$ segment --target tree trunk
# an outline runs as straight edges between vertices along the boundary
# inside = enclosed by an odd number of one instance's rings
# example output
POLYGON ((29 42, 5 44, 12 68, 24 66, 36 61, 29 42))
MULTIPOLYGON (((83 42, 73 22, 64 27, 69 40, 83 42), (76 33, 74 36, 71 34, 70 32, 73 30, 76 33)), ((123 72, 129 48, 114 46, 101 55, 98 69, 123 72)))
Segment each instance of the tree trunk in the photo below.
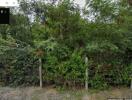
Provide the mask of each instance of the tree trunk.
POLYGON ((39 58, 39 73, 40 83, 40 87, 41 89, 43 85, 42 84, 42 60, 43 59, 39 58))

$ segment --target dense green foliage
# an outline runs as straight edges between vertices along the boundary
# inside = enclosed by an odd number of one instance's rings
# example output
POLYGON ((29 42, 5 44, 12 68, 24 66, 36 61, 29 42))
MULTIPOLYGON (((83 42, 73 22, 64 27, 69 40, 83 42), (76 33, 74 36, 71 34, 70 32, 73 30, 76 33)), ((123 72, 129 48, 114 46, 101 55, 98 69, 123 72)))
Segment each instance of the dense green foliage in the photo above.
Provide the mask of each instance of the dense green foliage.
POLYGON ((132 8, 130 3, 124 0, 120 0, 113 2, 110 0, 89 0, 86 4, 85 8, 82 10, 76 5, 68 0, 59 1, 56 5, 56 1, 54 0, 48 3, 46 3, 39 1, 32 1, 28 3, 22 0, 20 3, 20 12, 15 13, 14 14, 12 10, 11 19, 11 25, 0 25, 0 84, 5 85, 19 86, 20 85, 38 85, 39 81, 38 62, 38 58, 42 58, 43 64, 42 72, 43 74, 43 84, 52 84, 70 86, 68 87, 77 86, 84 86, 85 80, 85 70, 88 66, 89 72, 89 86, 93 88, 98 88, 102 89, 109 86, 122 85, 130 85, 130 76, 132 72, 132 12, 132 8), (85 56, 89 58, 87 66, 85 64, 85 56), (31 18, 31 15, 34 15, 34 18, 31 18))

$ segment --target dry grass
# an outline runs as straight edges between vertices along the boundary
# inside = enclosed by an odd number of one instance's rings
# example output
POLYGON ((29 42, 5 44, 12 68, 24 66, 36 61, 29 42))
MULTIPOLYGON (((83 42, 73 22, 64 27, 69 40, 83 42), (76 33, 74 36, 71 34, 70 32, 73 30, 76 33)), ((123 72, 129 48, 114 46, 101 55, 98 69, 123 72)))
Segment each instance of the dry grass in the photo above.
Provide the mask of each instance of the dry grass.
POLYGON ((107 90, 103 91, 96 92, 92 90, 91 90, 88 92, 84 90, 66 91, 67 90, 63 91, 57 91, 57 89, 49 88, 50 87, 41 89, 36 87, 19 88, 15 88, 1 87, 0 90, 0 100, 107 100, 108 97, 118 98, 119 97, 131 97, 132 99, 132 90, 131 90, 127 88, 115 88, 105 91, 107 90))
POLYGON ((132 98, 132 90, 131 90, 127 88, 115 88, 107 91, 103 91, 96 93, 94 93, 90 95, 90 100, 107 100, 107 98, 124 98, 124 97, 128 98, 132 98))

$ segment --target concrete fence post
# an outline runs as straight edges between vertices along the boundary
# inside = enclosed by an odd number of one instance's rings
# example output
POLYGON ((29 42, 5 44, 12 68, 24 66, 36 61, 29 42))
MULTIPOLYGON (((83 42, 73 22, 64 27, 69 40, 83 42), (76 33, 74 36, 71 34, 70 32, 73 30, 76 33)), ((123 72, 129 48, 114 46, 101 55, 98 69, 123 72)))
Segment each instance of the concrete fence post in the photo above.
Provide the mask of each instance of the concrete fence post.
POLYGON ((85 73, 86 77, 85 75, 85 89, 88 90, 88 59, 89 58, 85 57, 85 64, 86 68, 85 73))

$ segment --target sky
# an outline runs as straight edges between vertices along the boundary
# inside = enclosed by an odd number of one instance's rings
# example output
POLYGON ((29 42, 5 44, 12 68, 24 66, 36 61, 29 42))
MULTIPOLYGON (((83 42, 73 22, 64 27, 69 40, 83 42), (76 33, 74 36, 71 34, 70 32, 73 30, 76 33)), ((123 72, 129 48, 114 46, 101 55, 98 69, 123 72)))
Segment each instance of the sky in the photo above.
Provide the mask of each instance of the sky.
POLYGON ((17 0, 0 0, 0 7, 9 7, 18 6, 18 4, 17 0))
POLYGON ((81 6, 79 7, 84 7, 85 4, 85 0, 75 0, 73 1, 81 6))
MULTIPOLYGON (((0 5, 1 7, 6 6, 7 7, 18 6, 18 4, 17 0, 0 0, 0 5)), ((79 7, 83 7, 85 4, 85 0, 75 0, 73 1, 81 6, 79 7)))

